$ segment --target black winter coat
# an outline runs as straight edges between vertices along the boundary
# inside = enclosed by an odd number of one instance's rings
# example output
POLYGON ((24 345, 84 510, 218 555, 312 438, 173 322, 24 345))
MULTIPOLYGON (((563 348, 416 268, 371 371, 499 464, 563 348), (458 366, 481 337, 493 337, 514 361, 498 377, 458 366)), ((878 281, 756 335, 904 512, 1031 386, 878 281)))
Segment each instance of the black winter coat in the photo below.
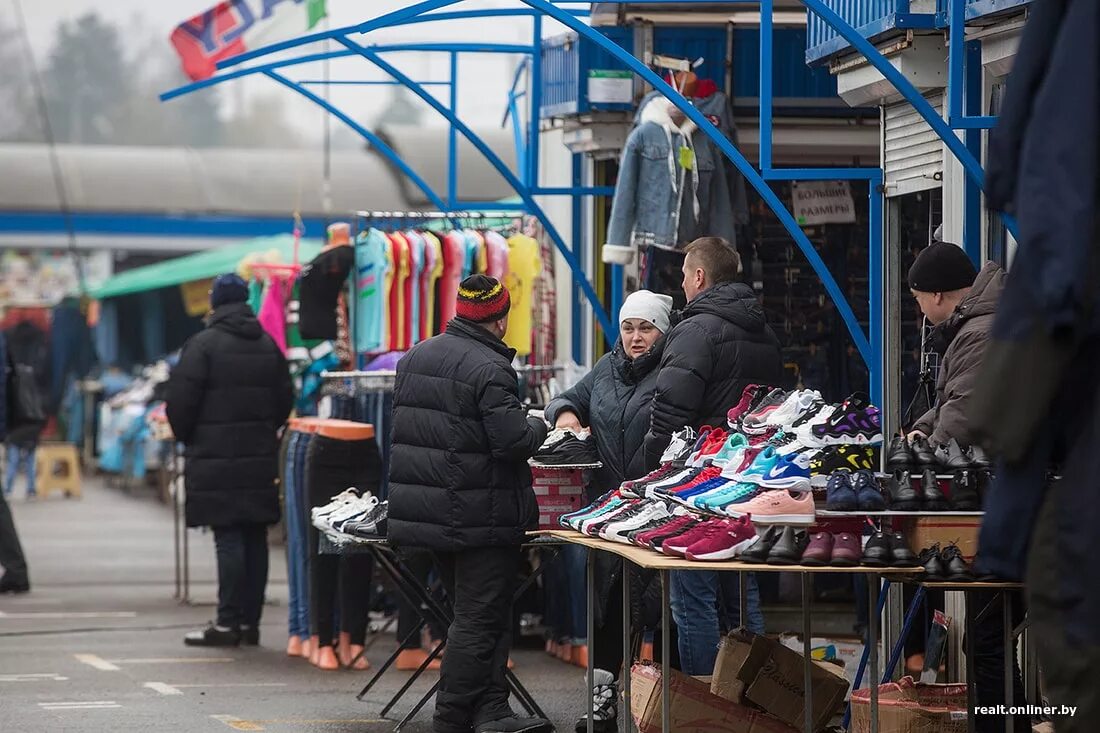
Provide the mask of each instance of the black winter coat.
POLYGON ((542 420, 528 417, 519 399, 517 375, 511 365, 515 352, 481 326, 456 318, 447 324, 445 332, 413 347, 398 363, 394 397, 389 494, 388 534, 392 543, 448 552, 480 547, 520 545, 527 530, 536 528, 538 515, 528 462, 544 441, 548 430, 542 420))
POLYGON ((647 473, 644 452, 645 436, 649 429, 652 402, 657 384, 657 369, 664 351, 666 337, 662 336, 648 352, 632 360, 625 353, 621 341, 617 342, 613 350, 598 361, 590 372, 575 385, 547 404, 546 413, 547 422, 554 424, 561 413, 567 411, 575 413, 583 425, 591 429, 603 467, 594 472, 592 490, 598 495, 618 486, 625 480, 640 478, 647 473))
POLYGON ((779 343, 771 328, 767 325, 763 309, 752 289, 743 283, 729 282, 712 287, 699 295, 686 306, 681 319, 668 333, 652 406, 651 424, 645 445, 647 468, 655 467, 674 432, 688 426, 697 428, 703 425, 725 426, 727 411, 739 401, 745 387, 751 384, 781 385, 785 380, 779 343))
POLYGON ((184 345, 178 365, 172 370, 166 397, 167 416, 176 438, 185 444, 186 522, 188 526, 225 526, 248 523, 271 524, 279 521, 280 513, 276 483, 279 446, 277 433, 291 412, 294 395, 287 362, 275 342, 266 334, 246 303, 233 303, 216 308, 205 331, 194 336, 184 345))

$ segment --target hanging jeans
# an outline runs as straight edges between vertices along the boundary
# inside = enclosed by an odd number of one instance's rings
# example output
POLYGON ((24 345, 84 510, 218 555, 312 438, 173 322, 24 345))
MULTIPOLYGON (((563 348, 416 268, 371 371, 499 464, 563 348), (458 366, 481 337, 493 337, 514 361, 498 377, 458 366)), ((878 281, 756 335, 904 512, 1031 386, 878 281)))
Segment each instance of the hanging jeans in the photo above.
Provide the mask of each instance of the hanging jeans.
POLYGON ((288 635, 306 639, 310 634, 309 611, 309 573, 307 543, 307 532, 309 512, 308 499, 304 494, 304 464, 310 438, 309 434, 290 431, 284 482, 284 511, 287 539, 286 547, 288 586, 288 635))
POLYGON ((678 634, 679 652, 683 672, 693 676, 712 675, 723 626, 727 631, 741 625, 756 634, 764 634, 764 622, 758 588, 754 574, 748 574, 747 591, 747 620, 739 619, 740 581, 738 573, 709 571, 672 571, 671 576, 671 607, 678 634))
POLYGON ((5 481, 3 489, 6 496, 10 496, 14 488, 14 483, 20 470, 24 473, 27 479, 27 496, 32 497, 36 495, 36 444, 22 445, 8 444, 7 449, 7 465, 5 481))
POLYGON ((243 627, 258 628, 261 617, 268 574, 267 526, 260 524, 243 524, 213 528, 216 551, 219 587, 218 592, 217 622, 219 626, 237 629, 243 627))

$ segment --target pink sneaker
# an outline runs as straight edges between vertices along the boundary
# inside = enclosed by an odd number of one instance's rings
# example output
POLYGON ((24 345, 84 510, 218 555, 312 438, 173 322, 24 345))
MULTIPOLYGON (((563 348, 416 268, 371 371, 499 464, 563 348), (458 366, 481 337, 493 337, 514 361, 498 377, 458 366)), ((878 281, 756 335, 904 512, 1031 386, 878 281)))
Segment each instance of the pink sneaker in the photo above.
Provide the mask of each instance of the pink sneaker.
POLYGON ((771 490, 762 493, 747 502, 730 504, 726 508, 726 513, 733 517, 751 516, 753 522, 760 524, 812 524, 815 520, 815 509, 812 491, 792 492, 785 490, 771 490))
POLYGON ((756 532, 751 521, 747 518, 743 517, 728 524, 722 528, 692 544, 685 552, 685 557, 690 560, 697 561, 719 561, 733 559, 745 548, 754 542, 756 538, 756 532))

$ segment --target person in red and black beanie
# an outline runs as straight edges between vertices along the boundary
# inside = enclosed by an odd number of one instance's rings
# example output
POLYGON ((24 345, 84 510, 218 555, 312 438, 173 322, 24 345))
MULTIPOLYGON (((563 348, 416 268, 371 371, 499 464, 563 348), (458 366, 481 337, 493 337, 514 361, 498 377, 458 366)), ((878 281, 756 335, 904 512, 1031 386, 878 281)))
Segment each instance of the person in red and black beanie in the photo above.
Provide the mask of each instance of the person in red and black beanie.
POLYGON ((454 609, 454 619, 448 631, 433 726, 436 733, 538 733, 553 730, 548 720, 518 717, 510 710, 505 672, 511 644, 512 600, 526 531, 537 527, 537 507, 527 462, 544 442, 548 430, 544 420, 527 416, 519 397, 517 375, 511 365, 516 353, 501 340, 507 330, 510 295, 498 280, 477 274, 464 280, 459 287, 456 314, 443 333, 413 347, 398 363, 395 387, 389 497, 388 536, 394 546, 426 548, 432 551, 454 609))

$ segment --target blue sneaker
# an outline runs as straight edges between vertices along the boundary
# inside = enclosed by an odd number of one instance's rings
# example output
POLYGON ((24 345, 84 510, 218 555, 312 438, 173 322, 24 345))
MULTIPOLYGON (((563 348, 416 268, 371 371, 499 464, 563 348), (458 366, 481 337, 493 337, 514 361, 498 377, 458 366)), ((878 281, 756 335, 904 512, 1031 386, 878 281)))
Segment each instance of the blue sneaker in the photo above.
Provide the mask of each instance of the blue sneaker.
POLYGON ((770 446, 761 451, 753 461, 751 465, 739 474, 735 475, 724 473, 725 477, 736 481, 743 482, 759 483, 763 476, 768 473, 775 464, 779 461, 780 457, 774 447, 770 446))
POLYGON ((852 485, 850 471, 836 471, 828 478, 826 500, 826 508, 830 511, 856 511, 859 505, 858 497, 852 485))
POLYGON ((760 486, 771 489, 785 489, 795 491, 805 491, 810 490, 810 461, 812 457, 812 451, 803 451, 805 452, 779 456, 777 461, 765 472, 758 482, 760 486))
POLYGON ((729 486, 728 488, 697 497, 694 505, 699 508, 711 511, 720 511, 726 506, 748 500, 760 492, 760 488, 756 483, 742 482, 729 486))
POLYGON ((855 473, 852 483, 854 492, 857 496, 858 510, 863 511, 885 511, 887 506, 885 497, 873 473, 867 470, 860 470, 855 473))

